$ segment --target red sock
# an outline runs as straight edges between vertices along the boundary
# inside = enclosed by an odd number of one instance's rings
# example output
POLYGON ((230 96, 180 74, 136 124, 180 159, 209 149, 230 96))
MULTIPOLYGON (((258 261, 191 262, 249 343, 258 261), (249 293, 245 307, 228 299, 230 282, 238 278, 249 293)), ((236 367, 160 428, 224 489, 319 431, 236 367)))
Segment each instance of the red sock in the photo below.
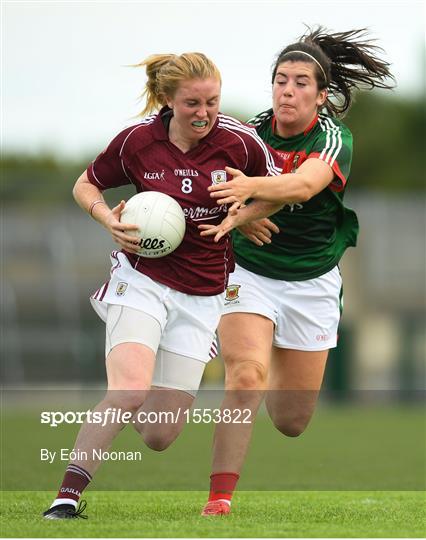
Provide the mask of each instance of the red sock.
POLYGON ((210 486, 209 501, 223 500, 231 503, 232 496, 239 478, 239 474, 235 473, 215 473, 210 476, 211 481, 210 486))
POLYGON ((52 506, 56 506, 60 504, 72 504, 76 506, 81 496, 82 491, 87 487, 92 478, 90 474, 81 467, 71 464, 69 464, 66 470, 64 478, 56 498, 52 505, 52 506))

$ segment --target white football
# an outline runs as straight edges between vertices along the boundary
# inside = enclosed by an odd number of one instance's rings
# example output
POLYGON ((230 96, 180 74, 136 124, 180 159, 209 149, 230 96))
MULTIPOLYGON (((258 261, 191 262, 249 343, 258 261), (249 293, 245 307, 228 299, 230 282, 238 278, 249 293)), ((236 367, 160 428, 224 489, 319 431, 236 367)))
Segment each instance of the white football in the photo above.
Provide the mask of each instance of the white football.
POLYGON ((127 231, 130 235, 141 238, 139 254, 144 257, 153 258, 163 257, 173 252, 181 243, 185 233, 186 224, 183 210, 176 200, 163 193, 155 191, 147 191, 135 195, 128 200, 121 214, 120 222, 131 224, 139 225, 139 231, 127 231))

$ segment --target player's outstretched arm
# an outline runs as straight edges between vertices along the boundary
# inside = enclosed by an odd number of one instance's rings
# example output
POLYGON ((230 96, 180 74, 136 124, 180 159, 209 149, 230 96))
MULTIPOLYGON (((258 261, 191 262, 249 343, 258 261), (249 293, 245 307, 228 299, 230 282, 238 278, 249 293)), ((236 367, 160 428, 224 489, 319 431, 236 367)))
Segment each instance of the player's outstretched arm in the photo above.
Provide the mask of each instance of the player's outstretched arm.
POLYGON ((226 172, 233 176, 232 181, 209 186, 210 196, 216 199, 218 204, 232 204, 230 210, 231 212, 243 204, 249 198, 285 204, 305 202, 324 189, 333 179, 334 173, 331 167, 322 160, 315 158, 310 158, 299 167, 295 173, 288 173, 273 177, 248 177, 239 170, 226 167, 226 172))
POLYGON ((139 247, 135 242, 135 237, 126 234, 126 231, 133 230, 138 230, 138 225, 126 224, 120 222, 120 217, 126 202, 122 200, 119 204, 112 209, 110 209, 103 197, 102 192, 94 185, 89 180, 86 171, 78 178, 73 189, 73 194, 74 198, 81 208, 91 215, 97 221, 108 230, 115 242, 119 244, 122 248, 129 252, 137 254, 139 247))

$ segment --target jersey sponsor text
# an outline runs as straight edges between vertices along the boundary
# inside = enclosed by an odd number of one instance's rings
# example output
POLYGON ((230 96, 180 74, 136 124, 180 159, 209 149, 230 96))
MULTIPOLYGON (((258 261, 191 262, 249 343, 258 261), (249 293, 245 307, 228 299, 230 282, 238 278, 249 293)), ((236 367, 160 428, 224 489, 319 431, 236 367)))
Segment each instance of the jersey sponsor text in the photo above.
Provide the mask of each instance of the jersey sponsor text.
POLYGON ((227 213, 227 205, 223 204, 216 207, 211 208, 203 207, 198 206, 194 208, 187 208, 183 209, 186 218, 188 218, 194 221, 213 219, 221 213, 227 213))

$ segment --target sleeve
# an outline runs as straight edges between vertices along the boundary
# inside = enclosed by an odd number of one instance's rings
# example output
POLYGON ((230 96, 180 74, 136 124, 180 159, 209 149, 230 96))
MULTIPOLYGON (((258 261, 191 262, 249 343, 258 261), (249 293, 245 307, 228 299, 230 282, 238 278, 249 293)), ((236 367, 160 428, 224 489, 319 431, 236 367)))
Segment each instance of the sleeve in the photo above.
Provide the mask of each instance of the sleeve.
POLYGON ((261 130, 264 125, 270 121, 273 116, 273 109, 271 108, 266 111, 260 113, 246 121, 246 124, 250 125, 255 127, 257 131, 261 130))
POLYGON ((124 151, 124 146, 134 127, 125 129, 114 138, 103 152, 97 156, 93 162, 87 167, 87 174, 90 182, 102 190, 133 183, 130 174, 126 165, 126 154, 124 151))
POLYGON ((283 161, 281 157, 277 152, 261 139, 254 128, 250 128, 250 133, 248 137, 246 137, 247 157, 247 161, 244 173, 248 176, 273 176, 280 175, 282 171, 283 161))
POLYGON ((353 144, 351 132, 347 127, 330 117, 321 119, 320 123, 322 130, 315 142, 307 158, 318 158, 329 164, 334 173, 334 178, 330 185, 331 190, 339 192, 344 190, 349 174, 351 165, 353 144))

